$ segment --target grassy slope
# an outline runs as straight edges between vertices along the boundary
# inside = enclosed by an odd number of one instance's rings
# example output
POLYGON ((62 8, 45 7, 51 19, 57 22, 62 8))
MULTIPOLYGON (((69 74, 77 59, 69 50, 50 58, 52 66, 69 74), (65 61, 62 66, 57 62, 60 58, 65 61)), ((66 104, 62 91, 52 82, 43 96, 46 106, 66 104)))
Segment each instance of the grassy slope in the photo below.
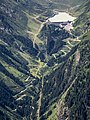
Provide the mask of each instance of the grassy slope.
MULTIPOLYGON (((33 1, 30 1, 26 2, 26 0, 16 2, 16 0, 1 0, 1 4, 0 11, 1 12, 0 17, 1 21, 0 22, 0 70, 0 83, 1 81, 0 90, 1 91, 0 98, 1 96, 0 103, 0 118, 1 120, 7 118, 9 118, 13 120, 15 119, 16 120, 24 118, 24 120, 27 115, 27 119, 36 119, 37 115, 38 102, 40 89, 41 85, 41 81, 37 78, 41 78, 41 74, 38 73, 41 72, 43 73, 46 72, 46 75, 50 75, 52 80, 52 74, 54 75, 55 70, 60 66, 58 65, 54 66, 50 68, 42 62, 37 59, 36 56, 38 52, 37 49, 33 48, 33 39, 34 35, 31 33, 35 34, 40 27, 41 21, 39 21, 36 17, 40 15, 42 18, 42 12, 45 20, 48 15, 48 11, 45 12, 46 8, 51 8, 58 7, 56 8, 60 7, 56 4, 53 5, 52 3, 48 4, 48 2, 38 2, 37 0, 33 1), (41 69, 41 71, 38 70, 41 69), (35 7, 32 6, 34 5, 35 7)), ((45 114, 46 116, 47 114, 47 119, 56 119, 56 104, 54 105, 55 104, 51 105, 50 106, 45 114)), ((50 93, 49 92, 49 96, 45 95, 46 98, 48 98, 45 102, 46 107, 47 100, 51 101, 51 104, 54 103, 52 98, 51 97, 49 99, 50 95, 54 97, 52 93, 50 93)), ((46 84, 44 88, 47 87, 48 90, 48 87, 46 86, 54 83, 46 84)), ((88 38, 89 33, 86 34, 88 34, 86 38, 88 38)), ((50 12, 49 16, 50 14, 51 16, 51 10, 50 12)), ((59 94, 56 90, 54 91, 58 93, 59 94)), ((65 6, 62 7, 65 8, 65 6)), ((45 92, 47 92, 46 89, 45 92)), ((61 6, 60 9, 62 8, 61 6)), ((56 73, 57 75, 57 70, 56 73)))
POLYGON ((0 87, 0 90, 2 94, 0 96, 0 119, 10 118, 11 119, 20 119, 23 117, 27 116, 28 118, 36 116, 32 115, 36 113, 37 112, 33 110, 31 111, 32 108, 26 108, 29 110, 24 110, 27 104, 32 107, 36 107, 37 110, 37 103, 35 106, 35 101, 38 101, 34 99, 38 99, 39 83, 37 76, 34 76, 33 78, 34 72, 32 74, 32 71, 34 71, 33 65, 37 65, 35 67, 36 71, 39 64, 39 62, 36 58, 37 51, 34 47, 33 49, 33 43, 31 39, 31 36, 28 37, 27 32, 28 30, 32 30, 33 34, 39 29, 41 23, 37 20, 34 19, 34 16, 42 13, 43 9, 43 7, 42 6, 42 10, 40 6, 39 6, 41 10, 39 12, 39 7, 37 11, 38 4, 37 3, 33 3, 33 1, 30 3, 29 4, 36 5, 36 9, 30 9, 31 6, 30 5, 28 9, 28 4, 27 5, 26 1, 21 1, 19 2, 7 0, 2 0, 0 6, 0 13, 1 11, 0 17, 1 21, 0 22, 0 68, 0 82, 3 83, 0 87), (7 98, 6 100, 5 95, 7 93, 7 98), (20 105, 22 107, 22 111, 20 107, 20 105), (8 89, 10 89, 9 91, 8 93, 8 89), (33 20, 33 25, 32 23, 33 20), (9 105, 8 103, 9 101, 9 105))
POLYGON ((82 120, 89 120, 90 118, 90 108, 89 95, 90 97, 89 90, 89 86, 90 82, 89 78, 90 72, 90 64, 89 60, 90 56, 89 52, 90 50, 90 36, 89 25, 87 26, 88 23, 90 23, 89 6, 89 0, 88 2, 84 4, 76 11, 81 11, 81 9, 80 8, 85 8, 83 13, 78 17, 75 23, 75 32, 77 32, 76 29, 79 25, 80 29, 78 31, 79 34, 77 35, 80 37, 81 41, 77 46, 77 50, 79 50, 80 54, 80 59, 78 63, 76 62, 77 60, 77 54, 76 49, 74 52, 66 62, 59 66, 58 65, 58 69, 46 77, 45 81, 46 81, 44 86, 45 86, 43 90, 44 97, 42 101, 42 106, 41 113, 42 117, 41 118, 42 120, 45 119, 51 120, 55 119, 66 119, 75 120, 73 119, 82 120), (57 103, 57 97, 55 96, 58 96, 59 102, 57 103), (48 91, 45 89, 48 88, 48 91), (52 102, 49 100, 52 99, 52 102), (82 30, 83 28, 84 32, 82 30), (81 30, 82 32, 79 31, 81 30), (54 107, 52 106, 55 105, 54 107), (54 100, 55 98, 56 100, 54 100))

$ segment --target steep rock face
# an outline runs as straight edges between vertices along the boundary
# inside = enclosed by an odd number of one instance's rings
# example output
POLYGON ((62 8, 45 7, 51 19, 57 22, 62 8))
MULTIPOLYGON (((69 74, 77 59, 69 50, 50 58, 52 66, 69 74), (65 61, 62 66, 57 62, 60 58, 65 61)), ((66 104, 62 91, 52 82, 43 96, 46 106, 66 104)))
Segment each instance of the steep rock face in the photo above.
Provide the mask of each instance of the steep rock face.
POLYGON ((39 35, 38 36, 44 43, 42 48, 41 46, 41 52, 43 47, 43 55, 45 56, 44 61, 47 61, 47 65, 51 66, 55 66, 53 65, 58 64, 62 62, 62 61, 64 62, 73 52, 75 48, 75 47, 80 41, 80 40, 76 38, 78 37, 74 35, 74 34, 67 31, 63 28, 61 28, 61 27, 51 23, 51 24, 46 23, 44 27, 42 29, 39 35))
POLYGON ((65 46, 65 42, 63 40, 70 37, 70 34, 66 31, 58 26, 58 27, 55 25, 50 24, 52 25, 48 25, 48 23, 46 23, 46 24, 42 30, 39 36, 40 38, 41 39, 45 41, 47 54, 52 55, 52 54, 57 52, 61 49, 64 44, 65 46))

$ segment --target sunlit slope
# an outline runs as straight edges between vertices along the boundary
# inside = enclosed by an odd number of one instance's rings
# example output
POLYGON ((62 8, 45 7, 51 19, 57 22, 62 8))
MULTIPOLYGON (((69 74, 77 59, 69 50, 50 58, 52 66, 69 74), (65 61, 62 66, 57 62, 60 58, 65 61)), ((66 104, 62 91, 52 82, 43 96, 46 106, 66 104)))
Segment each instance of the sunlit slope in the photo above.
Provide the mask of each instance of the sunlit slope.
POLYGON ((46 1, 38 0, 1 0, 0 5, 0 120, 6 120, 4 119, 15 120, 38 120, 36 119, 43 120, 53 120, 60 119, 56 117, 70 118, 71 119, 85 120, 84 119, 88 120, 89 118, 89 92, 88 88, 89 82, 88 75, 89 77, 89 47, 90 49, 89 42, 90 38, 89 25, 90 21, 89 16, 89 3, 84 4, 78 8, 76 12, 77 12, 79 16, 76 21, 74 25, 74 29, 70 34, 65 30, 63 30, 56 26, 52 25, 46 26, 45 21, 49 17, 53 15, 53 9, 65 10, 71 6, 70 0, 67 5, 65 0, 65 2, 59 1, 54 1, 50 0, 50 1, 44 0, 46 1), (79 108, 77 100, 80 100, 79 108), (84 12, 81 14, 81 10, 84 12), (81 93, 80 96, 77 94, 81 93), (85 117, 86 113, 88 115, 85 117), (77 113, 74 111, 78 111, 77 113))

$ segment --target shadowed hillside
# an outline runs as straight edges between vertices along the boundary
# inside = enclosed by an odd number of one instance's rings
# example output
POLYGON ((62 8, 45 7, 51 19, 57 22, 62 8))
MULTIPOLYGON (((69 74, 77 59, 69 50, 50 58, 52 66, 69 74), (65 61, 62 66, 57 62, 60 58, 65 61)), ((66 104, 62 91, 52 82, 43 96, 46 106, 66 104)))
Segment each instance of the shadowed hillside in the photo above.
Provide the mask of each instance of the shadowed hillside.
POLYGON ((64 0, 66 1, 60 0, 1 0, 0 3, 0 120, 89 120, 90 118, 90 77, 89 79, 90 73, 90 13, 90 0, 83 1, 79 0, 64 0), (74 23, 74 29, 69 32, 57 25, 47 24, 46 20, 51 17, 55 15, 55 10, 61 11, 67 11, 77 17, 74 23))

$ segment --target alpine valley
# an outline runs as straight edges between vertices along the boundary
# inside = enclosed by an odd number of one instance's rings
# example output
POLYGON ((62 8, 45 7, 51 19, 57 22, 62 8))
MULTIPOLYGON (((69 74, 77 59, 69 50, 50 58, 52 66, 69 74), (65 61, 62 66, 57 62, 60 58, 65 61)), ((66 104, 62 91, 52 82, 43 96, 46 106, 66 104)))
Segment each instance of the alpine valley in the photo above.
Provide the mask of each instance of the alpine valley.
MULTIPOLYGON (((90 0, 0 0, 0 120, 90 120, 90 0), (64 12, 67 13, 73 17, 75 17, 74 21, 72 22, 73 28, 68 30, 65 27, 67 23, 59 22, 54 22, 48 21, 60 12, 64 12)), ((69 23, 72 21, 66 21, 69 23)))

